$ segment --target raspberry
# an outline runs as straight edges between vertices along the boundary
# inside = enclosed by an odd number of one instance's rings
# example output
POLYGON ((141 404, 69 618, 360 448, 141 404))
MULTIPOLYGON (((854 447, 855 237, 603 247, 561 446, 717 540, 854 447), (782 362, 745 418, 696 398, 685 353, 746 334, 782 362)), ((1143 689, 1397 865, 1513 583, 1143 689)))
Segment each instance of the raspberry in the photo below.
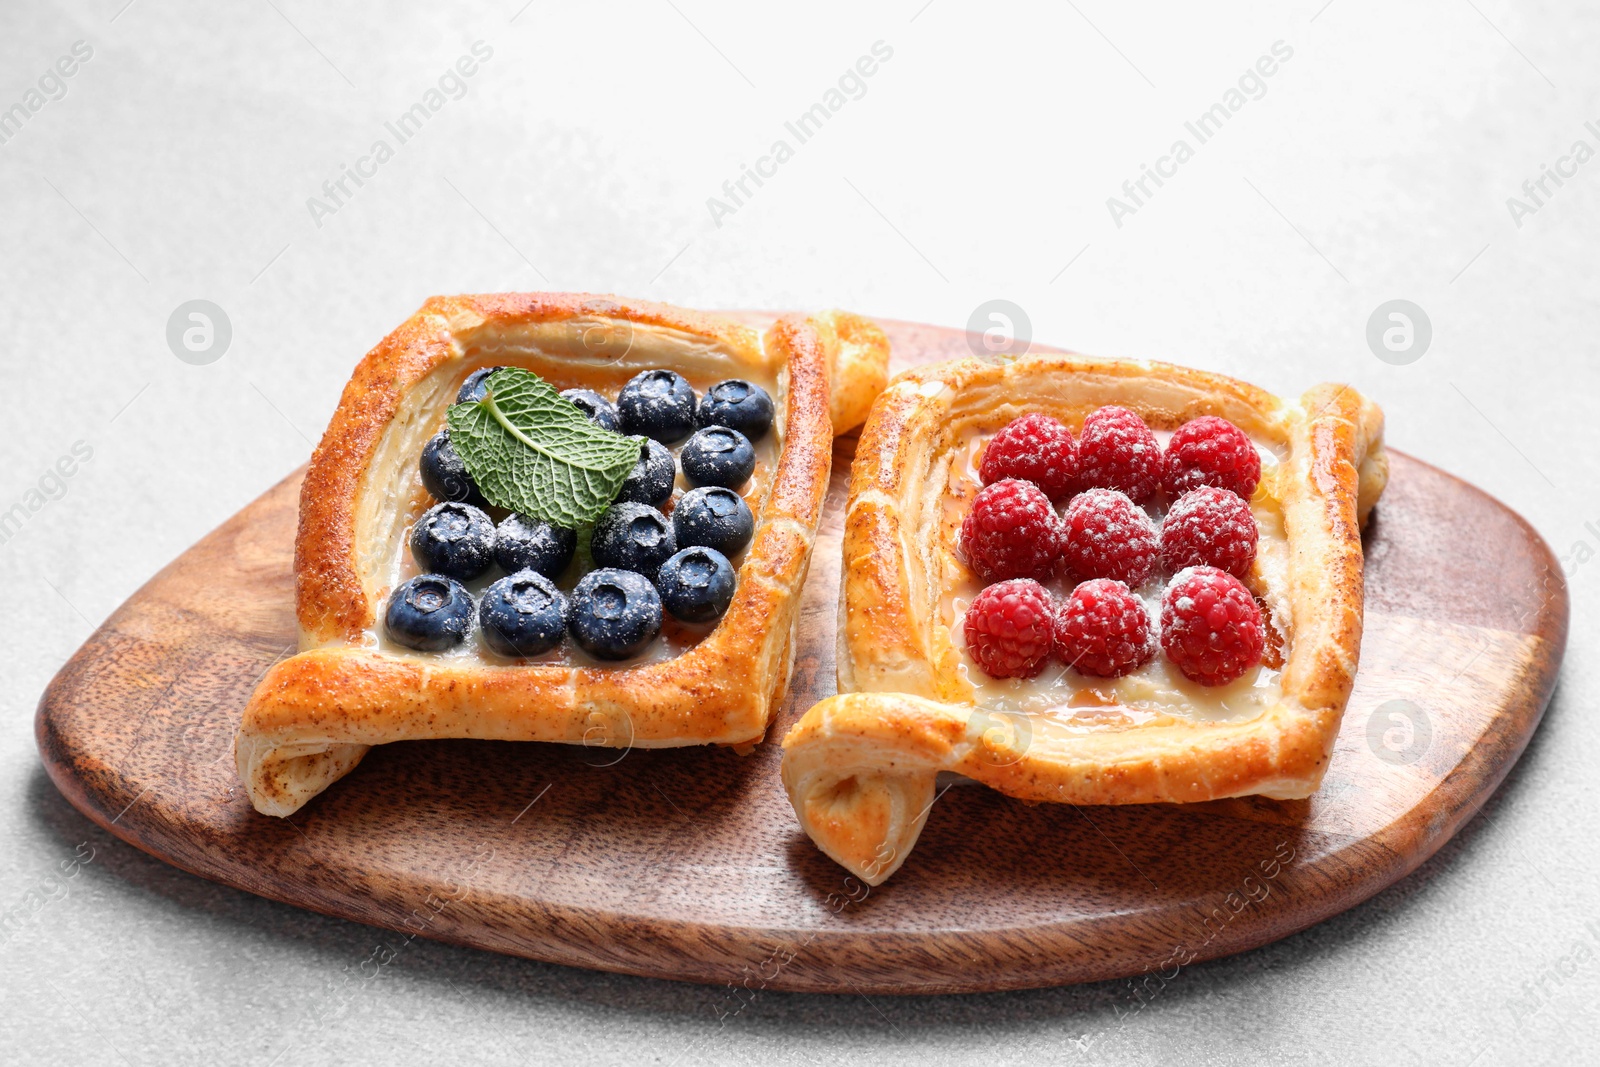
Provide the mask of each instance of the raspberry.
POLYGON ((1012 420, 991 439, 984 450, 980 467, 980 477, 985 486, 1006 478, 1014 478, 1035 483, 1054 502, 1059 502, 1072 493, 1078 475, 1078 449, 1070 431, 1062 423, 1047 415, 1033 412, 1012 420))
POLYGON ((1131 673, 1153 657, 1156 646, 1154 628, 1144 604, 1124 583, 1105 579, 1095 579, 1079 584, 1064 604, 1057 618, 1055 638, 1057 654, 1081 673, 1104 677, 1118 677, 1131 673))
POLYGON ((1218 686, 1236 680, 1261 661, 1265 638, 1260 610, 1251 594, 1237 578, 1212 566, 1195 566, 1180 571, 1167 586, 1162 599, 1160 642, 1164 651, 1186 678, 1205 686, 1218 686))
POLYGON ((1054 645, 1055 607, 1045 587, 1030 579, 1014 579, 988 586, 975 597, 964 618, 964 633, 969 653, 985 673, 997 678, 1030 677, 1040 672, 1054 645))
POLYGON ((1261 467, 1259 454, 1247 435, 1230 421, 1214 416, 1201 416, 1186 423, 1174 432, 1167 445, 1164 464, 1164 485, 1174 497, 1202 484, 1228 489, 1248 501, 1260 479, 1261 467))
POLYGON ((1163 466, 1161 448, 1153 433, 1135 412, 1121 406, 1102 406, 1086 416, 1079 440, 1079 484, 1085 488, 1097 487, 1115 489, 1125 493, 1134 503, 1142 504, 1151 498, 1160 486, 1163 466))
POLYGON ((1111 489, 1095 488, 1076 495, 1067 508, 1062 521, 1063 565, 1072 575, 1081 580, 1100 578, 1112 579, 1136 588, 1146 579, 1155 565, 1159 552, 1158 534, 1147 514, 1122 493, 1111 489))
POLYGON ((1162 524, 1160 537, 1163 566, 1171 573, 1187 567, 1204 565, 1219 568, 1242 580, 1247 576, 1256 553, 1259 531, 1249 505, 1234 492, 1211 486, 1202 486, 1186 492, 1171 506, 1162 524))
POLYGON ((985 582, 1016 578, 1045 578, 1051 575, 1059 551, 1060 529, 1059 519, 1044 492, 1031 483, 1014 479, 1005 479, 979 490, 960 528, 960 548, 967 562, 985 582))

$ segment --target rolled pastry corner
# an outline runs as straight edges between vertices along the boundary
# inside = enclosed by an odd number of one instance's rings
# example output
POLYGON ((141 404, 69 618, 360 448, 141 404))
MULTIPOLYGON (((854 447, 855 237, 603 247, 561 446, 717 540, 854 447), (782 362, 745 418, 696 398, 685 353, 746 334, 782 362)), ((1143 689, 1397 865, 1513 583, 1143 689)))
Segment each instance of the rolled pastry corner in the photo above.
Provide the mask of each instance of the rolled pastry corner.
POLYGON ((1381 407, 1346 385, 1330 382, 1314 386, 1302 395, 1300 403, 1305 412, 1313 434, 1324 433, 1348 436, 1348 445, 1356 470, 1356 516, 1359 524, 1364 528, 1371 511, 1387 484, 1389 466, 1384 440, 1384 416, 1381 407))
POLYGON ((325 662, 338 664, 344 660, 336 650, 317 650, 274 664, 260 681, 245 709, 235 741, 236 768, 255 810, 265 815, 286 818, 356 767, 371 745, 354 736, 338 716, 329 716, 329 706, 314 699, 328 680, 319 670, 325 662))
POLYGON ((828 368, 830 383, 830 416, 834 434, 841 435, 861 425, 866 419, 873 403, 886 386, 889 378, 890 346, 885 332, 872 321, 848 312, 832 310, 814 314, 810 320, 821 336, 828 353, 828 368))
POLYGON ((281 742, 265 736, 240 733, 236 738, 236 767, 255 809, 264 815, 284 818, 292 814, 356 766, 371 746, 360 744, 294 741, 281 742))
POLYGON ((783 740, 782 779, 800 825, 824 853, 869 885, 878 886, 893 874, 908 857, 922 831, 934 799, 938 769, 953 762, 954 750, 966 740, 968 716, 950 705, 899 694, 847 693, 828 698, 809 709, 783 740))

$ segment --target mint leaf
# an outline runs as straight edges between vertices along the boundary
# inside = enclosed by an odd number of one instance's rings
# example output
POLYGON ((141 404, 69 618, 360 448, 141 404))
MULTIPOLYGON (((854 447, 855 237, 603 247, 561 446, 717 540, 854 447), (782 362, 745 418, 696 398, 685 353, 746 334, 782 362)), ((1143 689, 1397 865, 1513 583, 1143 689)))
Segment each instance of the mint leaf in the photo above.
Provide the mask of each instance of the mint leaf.
POLYGON ((488 376, 483 400, 453 405, 447 413, 451 442, 484 496, 493 504, 537 520, 571 529, 590 524, 614 499, 640 455, 645 438, 620 434, 597 426, 537 374, 518 368, 503 368, 488 376))

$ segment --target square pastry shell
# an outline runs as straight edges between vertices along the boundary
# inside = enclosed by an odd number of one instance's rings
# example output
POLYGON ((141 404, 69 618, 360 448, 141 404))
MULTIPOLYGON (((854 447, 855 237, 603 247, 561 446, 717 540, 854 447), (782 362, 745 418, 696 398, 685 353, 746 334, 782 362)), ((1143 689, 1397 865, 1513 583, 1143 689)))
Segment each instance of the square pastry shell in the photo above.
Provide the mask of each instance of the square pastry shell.
POLYGON ((302 483, 295 564, 300 651, 267 671, 243 712, 235 747, 238 771, 258 812, 286 817, 352 769, 372 745, 407 739, 474 738, 647 748, 705 744, 750 745, 762 737, 791 677, 800 597, 829 476, 833 432, 857 425, 887 378, 888 346, 881 329, 841 311, 782 318, 763 334, 735 320, 657 304, 571 294, 506 294, 434 298, 371 351, 356 368, 302 483), (780 452, 765 496, 752 502, 757 528, 740 564, 734 602, 712 632, 675 658, 611 667, 563 663, 497 664, 380 646, 377 617, 392 584, 394 547, 429 501, 414 473, 423 444, 436 432, 462 378, 476 368, 503 364, 524 367, 560 384, 619 378, 662 366, 701 379, 752 377, 773 392, 780 452))
POLYGON ((1345 385, 1319 385, 1297 399, 1281 399, 1237 380, 1171 365, 1040 353, 1013 360, 966 359, 917 368, 897 377, 875 402, 862 433, 852 471, 845 527, 837 664, 839 693, 808 710, 783 741, 782 777, 800 823, 824 852, 870 884, 880 884, 904 862, 928 817, 938 772, 954 772, 1021 799, 1092 805, 1198 801, 1252 794, 1278 798, 1305 798, 1320 785, 1355 675, 1362 628, 1362 524, 1388 478, 1380 409, 1345 385), (1275 592, 1285 652, 1278 697, 1256 716, 1226 721, 1177 716, 1063 732, 1033 729, 1027 716, 988 708, 957 667, 962 658, 941 612, 940 524, 952 453, 975 426, 992 431, 1018 415, 1039 410, 1078 426, 1087 412, 1107 403, 1132 408, 1155 430, 1170 430, 1202 414, 1227 418, 1280 457, 1273 481, 1288 547, 1283 587, 1275 592))

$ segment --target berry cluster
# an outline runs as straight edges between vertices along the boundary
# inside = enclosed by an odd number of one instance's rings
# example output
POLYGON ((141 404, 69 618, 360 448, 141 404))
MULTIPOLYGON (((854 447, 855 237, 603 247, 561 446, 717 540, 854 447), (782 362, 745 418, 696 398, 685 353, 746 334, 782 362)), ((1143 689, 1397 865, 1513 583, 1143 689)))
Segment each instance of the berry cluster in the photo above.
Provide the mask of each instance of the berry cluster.
MULTIPOLYGON (((734 558, 754 537, 754 515, 738 491, 755 472, 754 444, 770 430, 775 415, 772 399, 763 388, 743 380, 719 381, 698 398, 686 378, 660 368, 639 373, 625 384, 614 402, 588 389, 570 389, 560 394, 602 428, 648 438, 613 504, 597 518, 590 534, 588 556, 595 565, 565 590, 557 584, 573 565, 579 533, 502 511, 499 524, 443 429, 421 451, 422 484, 437 501, 412 527, 409 546, 422 573, 401 584, 390 596, 385 614, 386 633, 399 645, 423 651, 444 651, 466 640, 476 622, 487 647, 512 659, 538 656, 558 646, 568 634, 587 653, 601 659, 623 659, 640 654, 661 631, 663 612, 686 624, 714 623, 730 606, 737 582, 734 558), (484 578, 495 567, 506 574, 474 597, 465 584, 484 578), (674 496, 680 473, 689 489, 674 496)), ((492 366, 469 375, 456 395, 457 404, 482 398, 492 366)))
POLYGON ((959 529, 958 552, 986 586, 969 606, 962 625, 968 651, 982 670, 997 678, 1036 676, 1052 654, 1086 675, 1117 678, 1137 670, 1154 656, 1158 645, 1185 677, 1207 686, 1222 685, 1240 678, 1261 660, 1266 633, 1258 604, 1243 582, 1254 562, 1259 532, 1248 501, 1261 477, 1260 457, 1247 435, 1228 420, 1202 415, 1175 430, 1165 450, 1142 418, 1128 408, 1106 405, 1087 414, 1079 437, 1051 416, 1033 412, 1013 420, 990 440, 979 462, 980 489, 959 529), (1144 601, 1134 592, 1160 571, 1172 575, 1161 595, 1159 634, 1144 601), (1058 577, 1073 585, 1069 596, 1057 599, 1042 583, 1058 577), (1171 500, 1159 527, 1144 508, 1171 500))

